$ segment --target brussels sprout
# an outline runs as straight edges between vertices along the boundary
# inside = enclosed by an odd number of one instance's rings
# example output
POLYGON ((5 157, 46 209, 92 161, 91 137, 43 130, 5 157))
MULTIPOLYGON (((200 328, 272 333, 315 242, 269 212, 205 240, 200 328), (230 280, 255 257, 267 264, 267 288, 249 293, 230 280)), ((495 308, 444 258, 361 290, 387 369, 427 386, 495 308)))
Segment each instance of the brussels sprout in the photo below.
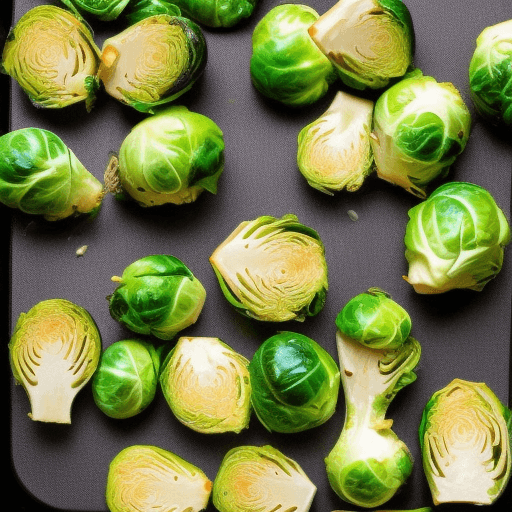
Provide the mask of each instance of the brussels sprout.
POLYGON ((116 19, 123 11, 130 1, 131 0, 59 0, 65 5, 73 11, 83 11, 88 14, 92 15, 103 21, 108 21, 116 19))
POLYGON ((426 188, 432 181, 444 179, 458 156, 464 150, 470 134, 471 118, 470 113, 460 94, 451 82, 439 83, 432 77, 423 75, 419 72, 414 74, 391 87, 380 96, 375 105, 371 143, 378 177, 401 187, 424 200, 427 194, 426 188))
POLYGON ((164 204, 180 204, 194 202, 204 190, 216 194, 217 184, 224 167, 224 141, 222 132, 215 122, 203 115, 189 111, 185 106, 172 106, 138 123, 123 141, 119 153, 118 161, 107 170, 105 180, 109 189, 120 198, 128 196, 144 207, 158 206, 164 204))
POLYGON ((111 280, 120 284, 109 298, 109 310, 112 317, 126 327, 136 333, 154 336, 163 340, 170 340, 180 331, 196 322, 204 304, 206 293, 201 283, 186 266, 183 262, 174 256, 164 255, 151 255, 139 259, 127 266, 124 270, 121 277, 115 276, 111 280))
POLYGON ((251 410, 251 386, 248 367, 249 361, 218 338, 208 337, 181 337, 164 362, 160 378, 161 387, 168 404, 178 420, 193 430, 203 433, 216 433, 233 432, 238 433, 249 426, 251 410))
POLYGON ((47 221, 56 221, 75 215, 87 213, 93 215, 99 211, 105 193, 103 185, 84 167, 74 154, 57 135, 49 131, 37 128, 23 128, 0 136, 0 201, 9 207, 18 209, 27 214, 42 215, 47 221))
POLYGON ((341 79, 348 86, 358 90, 373 89, 382 89, 405 75, 413 66, 414 40, 414 30, 411 16, 405 4, 400 0, 340 0, 309 27, 309 34, 318 47, 332 62, 336 68, 341 79))
POLYGON ((424 469, 435 505, 446 503, 462 503, 480 505, 489 505, 495 502, 505 489, 510 478, 512 470, 512 411, 503 405, 487 384, 454 379, 449 385, 433 394, 424 410, 419 430, 424 469))
POLYGON ((166 14, 172 16, 181 16, 181 9, 173 3, 171 3, 167 0, 132 0, 128 6, 126 18, 130 24, 134 24, 150 16, 162 14, 166 14))
POLYGON ((103 84, 107 93, 114 98, 138 111, 153 113, 156 108, 174 100, 190 89, 203 72, 206 65, 207 55, 206 41, 200 27, 187 18, 165 14, 158 14, 145 18, 130 26, 121 33, 107 39, 103 44, 98 72, 98 77, 103 84))
POLYGON ((136 339, 116 341, 105 349, 101 356, 99 365, 92 380, 92 389, 94 401, 100 410, 110 417, 118 419, 128 418, 136 415, 143 411, 153 400, 157 388, 160 365, 159 352, 152 344, 136 339))
POLYGON ((469 79, 470 95, 476 110, 481 116, 492 124, 512 127, 512 19, 485 28, 477 38, 475 49, 469 65, 469 79))
POLYGON ((75 397, 92 376, 98 365, 101 351, 101 340, 99 331, 91 316, 84 308, 65 299, 51 299, 42 301, 35 305, 27 312, 19 315, 9 343, 9 355, 12 372, 16 382, 22 385, 28 396, 31 408, 29 417, 35 421, 70 424, 72 403, 75 397))
MULTIPOLYGON (((419 508, 410 510, 385 510, 375 511, 378 512, 431 512, 433 509, 429 507, 421 507, 423 508, 419 508)), ((337 511, 332 511, 335 512, 348 512, 350 511, 335 510, 337 511)))
POLYGON ((405 256, 409 264, 408 275, 403 277, 419 294, 436 294, 459 288, 481 291, 490 280, 496 277, 502 267, 504 255, 504 248, 510 241, 510 227, 507 219, 489 192, 479 185, 461 182, 451 182, 438 187, 426 200, 409 210, 409 220, 406 227, 405 238, 405 256))
POLYGON ((345 189, 350 192, 358 190, 372 170, 373 159, 370 141, 370 134, 372 126, 373 101, 357 97, 339 90, 328 109, 317 119, 299 131, 298 140, 297 165, 301 173, 312 187, 331 195, 335 192, 345 189))
POLYGON ((387 409, 398 391, 416 379, 415 368, 420 359, 421 347, 417 340, 408 335, 398 347, 396 332, 406 333, 400 306, 391 304, 388 296, 378 294, 374 296, 375 304, 371 304, 371 297, 362 294, 348 302, 336 319, 337 332, 336 337, 340 362, 341 380, 345 395, 346 410, 343 428, 335 445, 325 460, 328 479, 333 490, 344 500, 357 506, 370 508, 379 506, 391 499, 408 478, 412 470, 413 458, 408 448, 391 429, 392 420, 385 418, 387 409), (385 325, 378 349, 364 343, 365 336, 359 338, 360 328, 354 329, 354 325, 360 324, 363 332, 369 332, 380 323, 385 325), (366 318, 371 325, 367 330, 364 325, 366 318), (357 339, 346 335, 355 331, 357 339), (358 300, 361 304, 360 308, 355 307, 358 300), (386 337, 390 345, 384 344, 386 337))
POLYGON ((244 221, 217 247, 210 257, 210 262, 217 277, 222 291, 227 300, 241 314, 261 321, 278 322, 292 320, 303 321, 306 317, 318 314, 324 306, 328 287, 327 270, 324 246, 317 232, 299 222, 295 215, 287 214, 280 218, 269 216, 261 216, 251 221, 244 221))
POLYGON ((324 423, 334 414, 337 402, 340 379, 339 369, 331 356, 320 345, 310 338, 302 334, 284 331, 270 337, 259 347, 249 365, 252 387, 252 403, 257 417, 269 431, 288 433, 299 432, 313 428, 324 423))
POLYGON ((88 111, 92 108, 98 86, 97 74, 100 58, 100 51, 94 42, 92 33, 87 25, 68 11, 52 5, 40 5, 30 10, 23 15, 9 33, 2 55, 2 70, 16 80, 35 106, 54 109, 64 107, 84 100, 88 111))
POLYGON ((316 492, 316 487, 297 463, 276 449, 271 446, 240 446, 232 449, 226 454, 221 463, 213 484, 212 500, 215 507, 219 512, 236 512, 261 510, 268 511, 278 510, 300 512, 308 512, 316 492))
POLYGON ((158 447, 149 445, 132 445, 119 452, 110 463, 107 477, 106 494, 106 502, 110 512, 154 512, 155 510, 183 512, 198 512, 205 509, 208 503, 212 488, 212 483, 207 477, 202 470, 175 454, 158 447))
POLYGON ((318 18, 318 13, 311 7, 300 4, 282 4, 271 9, 257 24, 252 35, 252 55, 250 61, 250 71, 252 82, 256 89, 265 96, 288 106, 299 107, 311 104, 322 98, 336 78, 334 67, 311 40, 307 32, 308 27, 318 18))
POLYGON ((223 27, 230 28, 250 17, 258 0, 174 0, 174 2, 182 11, 186 16, 206 26, 213 27, 223 27))

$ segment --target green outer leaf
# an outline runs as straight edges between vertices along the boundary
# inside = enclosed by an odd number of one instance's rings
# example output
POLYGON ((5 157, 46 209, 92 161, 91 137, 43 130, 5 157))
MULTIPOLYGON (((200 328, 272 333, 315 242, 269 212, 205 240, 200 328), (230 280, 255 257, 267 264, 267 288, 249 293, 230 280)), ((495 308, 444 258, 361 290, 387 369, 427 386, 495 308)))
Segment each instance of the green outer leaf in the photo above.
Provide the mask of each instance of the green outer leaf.
POLYGON ((232 28, 251 16, 258 0, 174 0, 174 2, 182 11, 186 15, 200 24, 211 27, 221 27, 232 28))
POLYGON ((64 5, 73 10, 78 9, 94 16, 103 21, 110 21, 116 19, 126 7, 130 0, 60 0, 64 5))
POLYGON ((172 3, 166 0, 133 0, 128 7, 128 13, 126 14, 126 18, 130 25, 134 24, 150 16, 161 14, 166 14, 172 16, 181 16, 181 10, 173 1, 172 3))

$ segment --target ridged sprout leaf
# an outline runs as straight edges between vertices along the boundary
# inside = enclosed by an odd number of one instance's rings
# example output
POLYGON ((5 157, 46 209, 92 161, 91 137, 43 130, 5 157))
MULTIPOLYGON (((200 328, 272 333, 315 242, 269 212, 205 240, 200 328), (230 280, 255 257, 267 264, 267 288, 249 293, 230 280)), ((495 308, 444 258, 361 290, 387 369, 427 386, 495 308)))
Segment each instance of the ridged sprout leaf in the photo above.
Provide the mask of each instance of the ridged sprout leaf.
POLYGON ((309 34, 318 47, 331 61, 336 68, 341 79, 346 85, 357 90, 372 89, 382 89, 405 75, 413 66, 414 40, 414 30, 411 16, 405 4, 400 0, 340 0, 324 13, 308 29, 309 34))
POLYGON ((324 306, 328 286, 327 265, 325 257, 325 249, 318 233, 313 229, 302 224, 294 214, 287 214, 280 218, 269 216, 261 216, 251 221, 244 221, 217 247, 209 258, 225 297, 240 313, 260 321, 279 322, 290 320, 303 321, 306 317, 317 315, 324 306))
POLYGON ((11 368, 16 382, 22 385, 29 398, 31 409, 29 416, 33 421, 70 424, 72 404, 77 394, 88 382, 97 368, 101 352, 101 339, 97 326, 87 310, 73 302, 63 299, 49 299, 37 303, 28 312, 19 314, 9 344, 9 355, 11 368))
POLYGON ((409 210, 409 220, 406 227, 405 238, 405 256, 409 264, 408 275, 404 277, 418 294, 436 294, 459 288, 481 291, 488 282, 497 276, 503 266, 504 248, 510 241, 510 224, 504 213, 499 207, 489 191, 476 184, 461 182, 450 182, 439 187, 424 201, 409 210))
POLYGON ((434 393, 425 406, 419 430, 424 470, 435 505, 447 503, 462 503, 474 505, 491 505, 500 497, 509 482, 512 470, 512 411, 502 404, 493 391, 484 383, 467 381, 462 379, 454 379, 450 384, 434 393))
POLYGON ((471 116, 468 108, 459 92, 451 82, 437 82, 435 78, 416 72, 386 90, 377 100, 375 105, 371 143, 377 176, 423 199, 428 195, 428 185, 446 177, 451 167, 465 148, 469 138, 471 125, 471 116))
POLYGON ((213 504, 219 512, 245 512, 249 510, 257 510, 263 512, 269 512, 277 510, 292 510, 296 512, 308 512, 312 504, 317 489, 299 464, 271 446, 240 446, 232 449, 225 455, 219 467, 213 486, 212 498, 213 504))
POLYGON ((163 394, 173 413, 180 422, 195 431, 205 433, 239 432, 248 427, 251 414, 251 384, 248 367, 249 361, 218 338, 210 337, 180 337, 163 364, 160 376, 160 383, 163 394))
POLYGON ((7 206, 32 215, 40 215, 49 221, 55 221, 81 214, 95 215, 99 210, 105 194, 104 188, 98 179, 89 172, 60 138, 52 132, 38 128, 24 128, 3 134, 0 138, 0 201, 7 206))
POLYGON ((59 0, 67 7, 74 11, 82 12, 85 16, 90 15, 104 21, 110 21, 115 19, 120 15, 131 0, 59 0))
POLYGON ((372 170, 373 159, 370 141, 374 103, 368 99, 361 98, 343 91, 338 91, 328 109, 317 119, 303 128, 299 133, 298 138, 297 165, 300 171, 310 185, 324 193, 331 195, 335 192, 345 190, 352 192, 358 190, 372 170))
POLYGON ((106 502, 110 512, 152 512, 156 510, 172 510, 178 512, 199 512, 205 509, 209 501, 213 484, 201 469, 173 453, 156 446, 148 445, 133 445, 125 448, 114 457, 109 466, 106 489, 106 502))
POLYGON ((203 25, 210 27, 221 27, 230 28, 239 24, 251 16, 257 3, 257 0, 173 0, 176 4, 186 16, 203 25))
POLYGON ((92 32, 82 19, 78 18, 67 10, 51 5, 39 5, 26 12, 18 21, 10 31, 2 53, 2 69, 15 80, 26 93, 34 105, 44 108, 56 109, 65 107, 84 100, 87 110, 92 108, 98 87, 97 73, 100 59, 100 51, 94 41, 92 32), (38 56, 44 49, 44 60, 38 56))

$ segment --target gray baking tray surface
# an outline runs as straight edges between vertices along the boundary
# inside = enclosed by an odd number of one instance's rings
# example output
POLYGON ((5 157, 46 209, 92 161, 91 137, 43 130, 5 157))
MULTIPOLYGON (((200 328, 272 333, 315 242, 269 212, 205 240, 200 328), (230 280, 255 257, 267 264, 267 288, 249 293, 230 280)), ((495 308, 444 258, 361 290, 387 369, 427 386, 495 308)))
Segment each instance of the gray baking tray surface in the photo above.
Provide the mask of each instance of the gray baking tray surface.
MULTIPOLYGON (((99 327, 104 347, 132 335, 110 317, 106 298, 115 288, 110 279, 139 257, 157 253, 171 254, 183 260, 206 287, 207 299, 200 318, 183 334, 218 337, 250 359, 261 342, 278 330, 294 330, 317 340, 337 361, 334 318, 352 296, 372 287, 381 287, 408 310, 413 322, 413 334, 424 348, 415 383, 400 391, 388 412, 398 436, 406 442, 416 459, 412 476, 385 509, 411 509, 432 504, 422 468, 417 431, 422 411, 430 395, 456 378, 486 382, 504 403, 509 403, 512 293, 512 246, 507 249, 502 273, 481 292, 452 292, 439 296, 419 296, 401 277, 407 272, 403 241, 408 210, 418 201, 404 191, 372 176, 358 192, 327 196, 310 188, 296 167, 297 133, 326 110, 341 84, 335 83, 324 98, 310 107, 292 110, 266 100, 250 85, 251 34, 257 22, 278 1, 261 0, 249 21, 229 30, 203 29, 210 54, 205 72, 192 89, 175 102, 212 118, 223 129, 226 146, 226 163, 216 196, 205 192, 193 205, 142 209, 107 196, 99 214, 92 222, 81 220, 54 225, 1 208, 1 214, 11 222, 4 225, 3 295, 8 299, 4 325, 5 348, 17 316, 42 300, 59 297, 69 299, 89 310, 99 327), (301 222, 316 229, 324 242, 329 270, 329 290, 325 307, 314 319, 277 326, 259 324, 236 313, 223 297, 207 258, 240 222, 266 214, 278 216, 294 212, 301 222), (82 258, 75 251, 85 244, 89 248, 82 258), (348 210, 356 211, 358 219, 350 218, 348 210)), ((152 444, 174 452, 198 466, 213 480, 223 455, 234 446, 270 444, 298 462, 318 488, 311 511, 322 512, 355 508, 341 501, 329 487, 323 461, 342 431, 345 398, 340 391, 337 412, 326 424, 300 434, 269 434, 253 415, 249 429, 239 434, 203 435, 186 428, 175 419, 160 392, 147 410, 132 419, 112 420, 94 405, 90 383, 79 393, 72 408, 72 425, 41 424, 28 419, 29 401, 22 387, 15 386, 4 353, 10 432, 8 461, 15 500, 9 510, 58 510, 74 512, 106 512, 104 493, 109 462, 122 449, 133 444, 152 444)), ((511 140, 486 126, 475 114, 468 93, 467 70, 477 36, 484 27, 512 18, 512 5, 509 0, 445 0, 441 2, 407 0, 416 31, 416 66, 439 81, 452 81, 465 99, 474 117, 469 144, 454 166, 449 178, 477 183, 489 189, 510 219, 512 154, 511 140)), ((101 180, 111 151, 117 151, 129 130, 145 116, 102 94, 89 114, 81 104, 57 112, 35 109, 16 83, 6 80, 11 94, 2 94, 2 120, 5 130, 33 126, 49 129, 60 136, 89 170, 101 180)), ((15 0, 0 7, 3 25, 10 25, 31 7, 52 1, 15 0)), ((98 43, 124 27, 122 19, 109 24, 89 19, 98 43)), ((334 0, 310 0, 307 4, 323 14, 334 0)), ((507 492, 491 509, 511 502, 510 484, 507 492)), ((451 510, 467 510, 467 506, 444 506, 451 510)))

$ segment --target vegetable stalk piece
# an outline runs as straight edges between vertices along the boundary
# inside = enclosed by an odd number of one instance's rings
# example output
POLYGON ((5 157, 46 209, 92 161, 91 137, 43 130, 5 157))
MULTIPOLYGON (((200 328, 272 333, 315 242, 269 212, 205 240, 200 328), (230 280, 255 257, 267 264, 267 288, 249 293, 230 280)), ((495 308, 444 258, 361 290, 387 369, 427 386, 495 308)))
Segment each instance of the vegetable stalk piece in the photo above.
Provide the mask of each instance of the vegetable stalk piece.
POLYGON ((422 199, 426 198, 428 185, 435 180, 440 180, 446 177, 452 165, 465 148, 470 135, 471 115, 459 92, 451 82, 439 83, 434 78, 417 72, 386 90, 376 101, 373 119, 373 129, 371 141, 376 169, 378 177, 401 187, 422 199))
POLYGON ((173 453, 156 446, 146 445, 132 445, 119 452, 110 463, 107 477, 106 494, 106 502, 110 512, 152 512, 156 510, 161 510, 181 512, 199 512, 206 508, 211 494, 212 483, 201 469, 173 453))
POLYGON ((76 156, 56 134, 39 128, 23 128, 0 136, 0 201, 9 207, 18 209, 27 214, 40 215, 49 221, 55 221, 79 214, 97 214, 105 194, 104 186, 80 163, 76 156))
POLYGON ((278 322, 291 320, 304 321, 306 317, 318 314, 324 306, 328 285, 325 249, 319 235, 315 230, 300 223, 295 215, 288 214, 280 218, 269 216, 262 216, 250 221, 244 221, 217 247, 210 257, 210 262, 217 277, 223 294, 232 306, 242 314, 261 321, 278 322))
POLYGON ((98 76, 109 95, 141 112, 153 113, 156 108, 174 100, 189 90, 203 72, 207 62, 207 50, 205 38, 199 26, 187 18, 165 14, 158 14, 145 18, 105 41, 102 48, 100 65, 98 71, 98 76))
POLYGON ((337 333, 336 338, 340 361, 341 380, 345 395, 346 408, 345 421, 340 437, 325 460, 328 479, 333 490, 344 500, 357 506, 370 508, 379 506, 391 499, 405 482, 412 471, 413 459, 409 449, 392 430, 392 420, 384 418, 389 405, 399 390, 416 380, 414 369, 419 361, 421 352, 420 344, 407 333, 409 322, 404 319, 403 309, 384 292, 371 288, 366 294, 360 294, 350 301, 336 318, 337 333), (378 333, 376 345, 382 348, 372 348, 373 332, 378 333), (386 337, 389 341, 389 348, 384 343, 386 337), (403 343, 397 346, 399 339, 403 343))
POLYGON ((195 323, 203 307, 206 295, 204 287, 183 262, 173 256, 167 255, 150 255, 137 260, 126 267, 123 272, 121 277, 115 276, 111 280, 120 284, 109 298, 109 310, 112 317, 126 327, 136 333, 154 336, 163 340, 170 340, 181 330, 195 323))
POLYGON ((97 327, 89 313, 82 307, 64 299, 50 299, 39 302, 26 313, 20 313, 9 344, 10 365, 15 379, 26 390, 31 406, 30 418, 35 421, 70 424, 72 403, 75 397, 92 376, 99 362, 101 350, 101 338, 97 327))
POLYGON ((459 288, 481 291, 490 280, 496 277, 502 267, 505 247, 510 241, 510 228, 508 220, 489 192, 479 185, 461 182, 451 182, 438 187, 426 200, 409 210, 409 220, 406 227, 405 238, 405 256, 409 264, 408 275, 403 277, 419 294, 436 294, 459 288))
POLYGON ((77 10, 93 16, 103 21, 110 21, 116 19, 123 11, 130 1, 131 0, 59 0, 65 5, 73 11, 77 10))
POLYGON ((216 194, 218 181, 224 169, 224 141, 222 131, 214 121, 203 115, 190 111, 184 106, 172 106, 139 122, 122 142, 118 158, 114 156, 112 160, 113 165, 108 167, 105 176, 106 187, 119 198, 130 197, 143 207, 158 206, 164 204, 173 204, 178 205, 195 201, 204 190, 216 194))
POLYGON ((309 27, 309 34, 318 47, 331 61, 336 68, 342 81, 348 86, 358 90, 371 89, 382 89, 405 75, 413 67, 414 39, 414 29, 410 14, 405 4, 400 0, 340 0, 309 27))
POLYGON ((480 505, 489 505, 495 502, 505 489, 510 478, 512 469, 512 411, 502 404, 494 393, 486 384, 454 379, 449 385, 433 394, 424 410, 419 430, 424 469, 435 505, 446 503, 462 503, 480 505))
POLYGON ((258 0, 173 0, 176 4, 186 16, 205 26, 214 27, 221 27, 232 28, 251 16, 258 0))
POLYGON ((175 416, 179 421, 193 430, 203 433, 216 433, 233 432, 238 433, 249 426, 251 410, 251 386, 248 367, 249 361, 218 338, 208 337, 181 337, 164 362, 160 378, 162 392, 175 416))
POLYGON ((40 5, 26 12, 10 31, 2 55, 2 70, 16 80, 35 106, 54 109, 65 107, 84 100, 88 111, 92 108, 98 87, 97 73, 100 59, 100 51, 94 41, 92 33, 87 25, 68 11, 52 5, 40 5))
POLYGON ((241 512, 257 510, 271 511, 276 510, 303 512, 308 512, 316 492, 316 487, 297 463, 276 449, 271 446, 240 446, 232 449, 226 454, 221 463, 213 484, 212 500, 215 507, 219 512, 241 512))
POLYGON ((264 426, 270 431, 288 433, 299 432, 313 428, 324 423, 334 414, 337 402, 340 379, 339 370, 333 358, 318 343, 304 335, 285 331, 270 337, 259 347, 249 365, 252 387, 252 403, 256 414, 264 426))
POLYGON ((275 6, 257 23, 252 35, 252 55, 250 61, 250 72, 253 85, 264 96, 288 106, 295 107, 310 105, 323 97, 336 78, 335 70, 330 62, 311 40, 307 32, 308 27, 318 18, 318 13, 312 8, 306 5, 289 3, 275 6))
POLYGON ((299 132, 298 141, 297 164, 300 171, 310 185, 322 192, 331 195, 335 192, 345 189, 350 192, 358 190, 372 170, 373 159, 370 141, 370 134, 372 127, 373 101, 355 96, 339 90, 328 109, 317 119, 305 127, 299 132))
POLYGON ((476 46, 469 65, 469 82, 471 99, 478 113, 491 124, 508 127, 512 126, 512 19, 484 28, 476 40, 476 46))
POLYGON ((92 389, 94 401, 100 410, 110 417, 118 419, 128 418, 136 415, 143 411, 153 400, 157 389, 160 364, 159 351, 152 344, 136 339, 129 339, 115 342, 106 348, 101 356, 99 365, 92 379, 92 389))

